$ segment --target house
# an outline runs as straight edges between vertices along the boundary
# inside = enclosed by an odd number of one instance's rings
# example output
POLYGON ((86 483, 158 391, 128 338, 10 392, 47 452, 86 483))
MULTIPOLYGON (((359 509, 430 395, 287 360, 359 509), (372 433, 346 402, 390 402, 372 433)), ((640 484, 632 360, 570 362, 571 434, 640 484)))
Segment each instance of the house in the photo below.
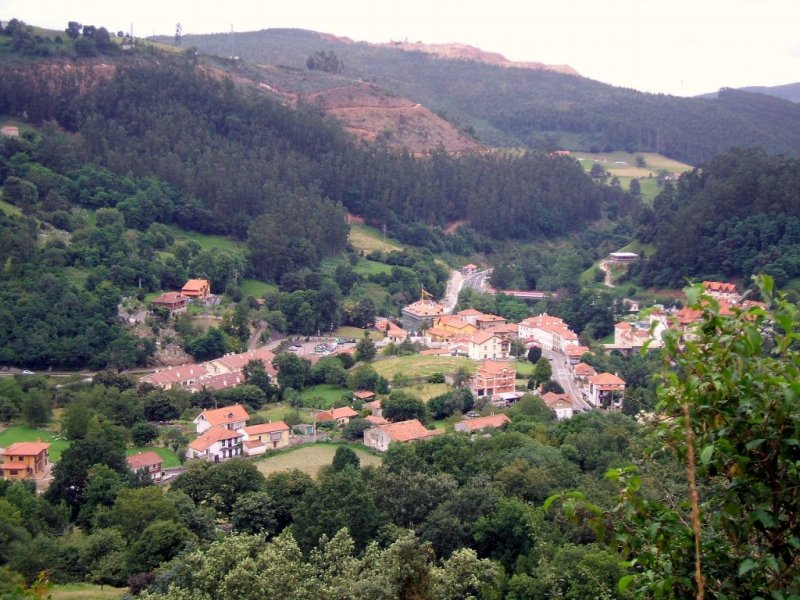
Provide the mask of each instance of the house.
POLYGON ((569 394, 557 394, 553 392, 547 392, 542 397, 542 399, 549 408, 554 411, 557 419, 559 420, 572 418, 574 412, 574 408, 572 400, 569 394))
POLYGON ((19 137, 19 128, 15 126, 3 126, 0 130, 0 135, 7 137, 12 137, 16 138, 19 137))
POLYGON ((589 379, 597 374, 596 370, 590 365, 581 362, 575 365, 573 369, 576 381, 581 387, 588 387, 589 379))
POLYGON ((387 319, 377 320, 374 328, 385 333, 385 339, 389 342, 398 344, 404 342, 408 336, 408 332, 391 321, 387 319))
POLYGON ((439 318, 435 323, 435 327, 443 330, 449 332, 450 336, 457 335, 472 336, 478 331, 478 326, 458 316, 454 315, 446 315, 439 318))
POLYGON ((38 442, 16 442, 7 447, 2 455, 4 461, 0 467, 3 479, 18 480, 45 477, 50 471, 49 452, 50 443, 36 441, 38 442))
POLYGON ((484 331, 491 332, 506 340, 517 340, 519 328, 517 324, 511 324, 507 323, 505 324, 492 326, 484 331))
POLYGON ((724 300, 735 305, 741 301, 741 296, 738 292, 735 284, 726 282, 704 281, 702 285, 705 293, 718 300, 724 300))
POLYGON ((196 426, 197 433, 200 434, 213 428, 219 427, 235 431, 242 429, 246 426, 246 422, 249 418, 249 415, 243 407, 239 404, 209 410, 205 410, 193 420, 196 426))
POLYGON ((482 314, 482 315, 475 317, 475 322, 479 330, 487 329, 501 325, 505 325, 507 322, 507 320, 501 316, 488 314, 482 314))
POLYGON ((279 449, 289 446, 290 442, 290 427, 282 421, 273 422, 249 426, 242 429, 238 432, 244 434, 243 448, 245 455, 252 456, 265 453, 268 450, 279 449))
POLYGON ((188 444, 187 454, 189 458, 201 459, 216 462, 220 462, 237 456, 241 456, 243 452, 242 445, 244 434, 221 426, 210 428, 188 444))
POLYGON ((165 308, 172 314, 177 314, 185 311, 190 298, 190 297, 178 292, 167 292, 154 299, 151 303, 154 308, 165 308))
POLYGON ((420 421, 416 419, 403 421, 381 425, 365 430, 364 435, 364 444, 379 451, 386 451, 391 443, 405 443, 429 438, 444 433, 440 430, 429 430, 424 427, 420 421))
POLYGON ((234 373, 224 373, 216 375, 209 375, 201 378, 187 388, 192 392, 198 392, 204 389, 218 391, 239 385, 245 382, 244 375, 240 372, 234 373))
POLYGON ((193 385, 200 379, 209 375, 209 371, 206 366, 195 364, 188 364, 161 370, 142 378, 142 383, 149 383, 167 390, 175 388, 187 388, 193 385))
POLYGON ((487 429, 496 429, 504 426, 512 421, 504 414, 496 414, 487 416, 467 419, 455 424, 454 429, 457 432, 473 433, 487 429))
POLYGON ((386 419, 381 416, 376 415, 372 414, 365 417, 365 420, 369 422, 373 426, 384 425, 390 423, 386 419))
POLYGON ((470 382, 470 388, 477 397, 490 397, 506 393, 515 393, 516 369, 515 364, 512 360, 503 362, 488 360, 479 364, 476 374, 471 377, 470 382))
POLYGON ((480 331, 473 336, 468 345, 468 357, 475 360, 500 360, 507 359, 510 354, 510 341, 490 331, 480 331))
POLYGON ((613 262, 622 263, 629 263, 637 261, 639 259, 639 255, 635 253, 629 252, 611 252, 608 256, 608 260, 613 262))
POLYGON ((204 363, 210 371, 217 373, 229 373, 242 371, 247 364, 252 360, 259 361, 264 365, 266 370, 269 371, 275 357, 274 353, 265 346, 262 346, 256 349, 238 353, 227 354, 214 360, 204 363))
POLYGON ((421 299, 405 307, 401 310, 402 318, 402 327, 406 330, 415 331, 419 331, 430 328, 434 321, 444 314, 444 308, 441 304, 429 299, 421 299))
POLYGON ((439 326, 435 325, 426 330, 426 334, 432 343, 435 342, 448 342, 451 338, 455 337, 456 334, 449 330, 439 326))
POLYGON ((193 299, 203 300, 211 294, 210 282, 205 279, 190 279, 183 287, 181 291, 182 294, 193 299))
POLYGON ((609 350, 615 350, 629 354, 640 350, 646 345, 651 349, 663 347, 662 334, 667 328, 666 316, 659 314, 653 314, 648 321, 640 322, 631 322, 625 321, 616 323, 614 333, 614 343, 604 346, 609 350))
POLYGON ((134 473, 145 472, 152 481, 157 482, 163 478, 163 460, 155 451, 142 452, 132 455, 126 457, 126 462, 134 473))
POLYGON ((567 345, 564 349, 564 353, 567 359, 568 364, 573 367, 578 364, 585 353, 590 352, 590 348, 585 346, 577 345, 567 345))
POLYGON ((477 328, 477 318, 482 316, 485 314, 473 308, 469 308, 460 311, 455 315, 473 325, 477 328))
POLYGON ((365 402, 364 407, 370 410, 373 416, 382 417, 382 405, 381 400, 377 399, 370 402, 365 402))
POLYGON ((356 390, 353 395, 353 400, 363 402, 365 406, 369 406, 374 400, 375 402, 376 395, 374 391, 366 390, 356 390))
POLYGON ((616 375, 609 373, 601 373, 594 376, 589 379, 589 401, 596 407, 615 409, 621 408, 624 396, 625 385, 625 381, 620 378, 616 375))
POLYGON ((327 411, 323 411, 317 414, 317 421, 334 421, 339 425, 346 425, 350 419, 358 416, 358 413, 350 407, 343 407, 339 408, 333 408, 327 411))
POLYGON ((468 276, 475 275, 473 274, 477 273, 478 269, 477 265, 473 264, 470 263, 462 267, 461 271, 463 275, 468 276))

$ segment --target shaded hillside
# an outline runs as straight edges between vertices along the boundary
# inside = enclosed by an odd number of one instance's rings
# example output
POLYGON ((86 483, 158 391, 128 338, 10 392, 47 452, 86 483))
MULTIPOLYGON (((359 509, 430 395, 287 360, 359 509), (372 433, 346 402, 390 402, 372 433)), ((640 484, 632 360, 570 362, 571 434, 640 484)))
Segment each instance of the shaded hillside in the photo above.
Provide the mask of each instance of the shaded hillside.
POLYGON ((309 31, 276 29, 248 33, 184 36, 183 43, 209 53, 227 56, 232 53, 246 60, 304 69, 307 56, 321 50, 334 51, 344 64, 343 76, 368 80, 472 127, 482 141, 496 146, 563 147, 575 149, 655 151, 694 165, 734 146, 763 146, 769 153, 800 154, 800 106, 748 92, 724 91, 718 99, 683 98, 643 93, 552 71, 499 67, 474 61, 441 59, 427 52, 411 52, 389 47, 359 43, 309 31))
MULTIPOLYGON (((741 91, 771 96, 790 101, 794 103, 800 103, 800 82, 776 86, 750 86, 738 89, 741 91)), ((717 98, 718 92, 713 93, 705 94, 699 97, 708 98, 717 98)))
POLYGON ((668 187, 656 200, 652 211, 646 210, 642 215, 638 236, 641 241, 654 244, 656 251, 647 262, 635 265, 635 271, 641 269, 642 282, 647 285, 675 287, 684 283, 687 278, 742 278, 747 282, 751 274, 763 272, 774 276, 776 285, 784 286, 792 279, 800 276, 800 160, 771 157, 761 151, 737 149, 715 158, 699 168, 682 176, 676 188, 668 187))

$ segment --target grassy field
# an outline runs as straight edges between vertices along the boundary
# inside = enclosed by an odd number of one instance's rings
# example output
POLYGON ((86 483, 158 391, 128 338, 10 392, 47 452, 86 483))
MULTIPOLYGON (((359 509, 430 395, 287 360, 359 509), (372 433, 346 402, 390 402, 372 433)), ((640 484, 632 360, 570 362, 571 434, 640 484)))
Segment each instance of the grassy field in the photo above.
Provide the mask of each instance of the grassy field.
POLYGON ((420 384, 394 389, 400 389, 426 402, 435 397, 449 392, 452 388, 446 384, 433 384, 428 383, 424 384, 420 384))
POLYGON ((518 379, 526 379, 533 373, 535 366, 534 364, 529 362, 527 361, 518 361, 515 363, 516 367, 516 375, 518 379))
POLYGON ((244 246, 241 242, 225 236, 204 234, 197 232, 185 230, 173 225, 169 227, 174 237, 176 242, 184 242, 192 240, 198 243, 204 251, 215 248, 243 250, 244 246))
POLYGON ((54 585, 49 589, 51 600, 101 600, 121 598, 128 588, 116 588, 108 585, 101 587, 97 585, 85 583, 73 583, 54 585))
POLYGON ((337 386, 329 384, 321 384, 306 388, 301 391, 300 396, 303 400, 305 406, 309 407, 325 409, 329 408, 346 393, 350 393, 347 389, 337 386))
POLYGON ((0 210, 11 216, 18 216, 22 214, 22 210, 16 206, 9 203, 3 200, 0 200, 0 210))
POLYGON ((352 269, 357 274, 368 276, 383 273, 391 273, 392 266, 381 262, 363 259, 352 269))
MULTIPOLYGON (((285 402, 281 402, 276 404, 268 406, 257 412, 258 415, 263 417, 268 421, 282 421, 288 412, 295 410, 285 402)), ((310 424, 313 420, 313 415, 309 409, 301 408, 297 410, 300 414, 303 421, 310 424)))
POLYGON ((349 240, 354 249, 368 253, 376 250, 386 252, 404 249, 401 243, 384 236, 377 230, 371 227, 364 225, 353 223, 350 226, 350 231, 349 240))
POLYGON ((180 466, 180 462, 176 454, 170 449, 162 447, 143 446, 129 449, 126 451, 126 455, 129 456, 139 453, 153 451, 161 457, 163 461, 163 468, 168 468, 180 466))
MULTIPOLYGON (((304 472, 311 476, 316 477, 320 468, 331 464, 337 445, 320 443, 305 445, 272 455, 255 463, 259 471, 266 476, 274 472, 296 469, 304 472)), ((360 459, 362 467, 367 465, 380 466, 382 459, 359 448, 352 448, 360 459)))
POLYGON ((413 356, 393 357, 376 361, 372 364, 376 371, 381 375, 391 381, 398 374, 410 377, 426 377, 436 373, 450 373, 461 367, 465 367, 471 372, 475 371, 476 363, 468 358, 460 357, 411 355, 413 356))
POLYGON ((368 331, 372 340, 377 341, 385 339, 385 333, 371 329, 367 330, 355 327, 347 326, 341 326, 332 332, 332 337, 339 337, 354 338, 358 340, 362 339, 364 335, 364 331, 368 331))
POLYGON ((61 454, 71 443, 67 440, 58 438, 54 432, 44 429, 33 429, 22 425, 10 427, 0 432, 0 447, 6 447, 17 442, 34 442, 36 441, 49 442, 51 445, 49 450, 50 462, 57 462, 60 458, 61 454))
POLYGON ((239 286, 244 298, 251 296, 255 298, 263 298, 267 293, 277 291, 277 286, 253 279, 243 279, 239 286))

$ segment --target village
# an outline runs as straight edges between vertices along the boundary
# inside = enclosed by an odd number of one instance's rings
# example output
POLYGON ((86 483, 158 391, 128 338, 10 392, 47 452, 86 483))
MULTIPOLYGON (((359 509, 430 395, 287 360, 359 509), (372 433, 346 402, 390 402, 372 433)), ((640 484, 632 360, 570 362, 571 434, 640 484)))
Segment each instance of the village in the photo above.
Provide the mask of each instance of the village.
MULTIPOLYGON (((389 420, 384 417, 382 402, 388 397, 391 387, 383 394, 373 389, 351 389, 349 400, 326 409, 311 410, 311 422, 289 425, 281 419, 247 425, 251 418, 246 407, 238 404, 203 410, 192 422, 194 438, 188 443, 184 459, 220 462, 239 457, 257 457, 302 444, 337 438, 353 420, 363 422, 360 440, 365 448, 381 453, 394 443, 409 443, 452 431, 470 436, 506 426, 512 421, 505 412, 527 394, 534 394, 552 411, 554 419, 571 419, 576 413, 594 410, 619 411, 624 407, 626 383, 617 373, 598 372, 582 358, 594 350, 580 344, 579 338, 561 318, 542 313, 513 324, 499 316, 469 308, 448 314, 448 308, 422 292, 420 299, 402 309, 402 319, 377 318, 373 329, 383 335, 375 350, 409 342, 419 345, 419 360, 466 359, 470 367, 460 380, 455 370, 441 373, 445 385, 468 389, 480 410, 470 409, 447 429, 442 422, 424 423, 418 419, 389 420), (532 390, 527 380, 518 378, 518 365, 524 365, 532 349, 551 365, 551 389, 542 382, 532 390)), ((141 383, 167 390, 186 390, 192 393, 226 390, 246 383, 245 366, 260 363, 272 381, 277 381, 276 352, 279 347, 314 364, 324 357, 356 353, 356 339, 296 338, 290 343, 278 340, 242 353, 228 354, 212 360, 160 369, 141 378, 141 383)), ((662 332, 677 327, 686 336, 702 313, 686 308, 669 312, 657 306, 646 311, 646 318, 620 321, 615 326, 613 343, 604 344, 600 350, 628 355, 662 347, 662 332)), ((1 469, 4 478, 47 481, 50 475, 49 444, 41 441, 15 443, 4 449, 1 469)), ((180 314, 191 302, 206 302, 212 297, 210 281, 192 278, 179 292, 168 292, 152 301, 152 306, 180 314)), ((154 482, 169 481, 183 469, 165 470, 160 454, 151 449, 127 457, 131 470, 144 473, 154 482)), ((742 299, 734 284, 706 281, 702 289, 719 303, 721 314, 730 314, 734 306, 748 307, 754 303, 742 299)), ((476 273, 476 265, 468 265, 461 271, 468 276, 476 273)), ((375 362, 390 359, 376 355, 375 362)))

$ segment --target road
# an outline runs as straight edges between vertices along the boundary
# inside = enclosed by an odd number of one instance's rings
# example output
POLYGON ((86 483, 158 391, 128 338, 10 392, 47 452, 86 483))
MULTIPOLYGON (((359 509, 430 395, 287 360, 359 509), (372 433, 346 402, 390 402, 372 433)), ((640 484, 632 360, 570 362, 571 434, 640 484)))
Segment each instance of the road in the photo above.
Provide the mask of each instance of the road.
POLYGON ((448 283, 446 292, 442 304, 444 308, 444 314, 451 314, 453 311, 458 301, 458 296, 462 288, 472 288, 481 291, 485 291, 485 282, 491 272, 491 269, 487 269, 465 277, 460 271, 452 270, 448 283))
POLYGON ((567 363, 567 359, 563 354, 543 348, 542 353, 544 357, 551 361, 552 369, 553 373, 552 378, 560 384, 565 393, 569 394, 573 401, 574 406, 583 411, 587 411, 593 408, 588 402, 584 400, 580 391, 575 384, 574 379, 567 363))

